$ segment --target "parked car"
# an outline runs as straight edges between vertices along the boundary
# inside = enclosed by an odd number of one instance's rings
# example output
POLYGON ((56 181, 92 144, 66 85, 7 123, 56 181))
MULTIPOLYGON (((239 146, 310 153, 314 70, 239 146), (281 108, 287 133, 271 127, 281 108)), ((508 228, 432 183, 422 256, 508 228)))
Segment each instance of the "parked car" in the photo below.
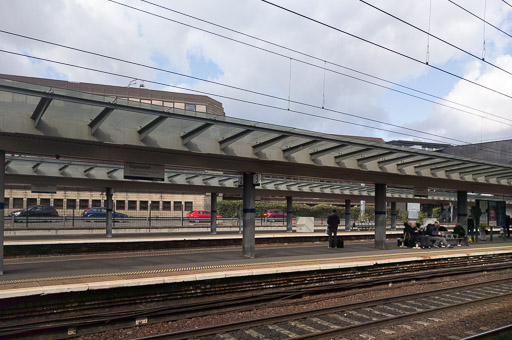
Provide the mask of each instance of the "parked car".
POLYGON ((268 210, 267 210, 262 213, 262 217, 269 220, 273 220, 282 219, 286 218, 287 214, 285 213, 283 213, 283 211, 279 209, 270 209, 268 210))
MULTIPOLYGON (((197 222, 203 221, 203 222, 208 220, 211 219, 211 212, 209 211, 200 210, 196 210, 188 213, 186 216, 188 218, 192 221, 197 222)), ((222 218, 222 216, 217 214, 217 218, 222 218)))
MULTIPOLYGON (((92 207, 83 211, 82 214, 83 217, 91 217, 106 218, 107 214, 107 209, 104 207, 92 207)), ((116 219, 120 218, 124 218, 128 217, 126 214, 113 211, 112 217, 116 219)))
POLYGON ((10 212, 10 216, 15 216, 15 220, 19 221, 21 217, 25 218, 46 217, 59 217, 57 210, 52 206, 41 205, 37 205, 27 209, 14 211, 10 212))

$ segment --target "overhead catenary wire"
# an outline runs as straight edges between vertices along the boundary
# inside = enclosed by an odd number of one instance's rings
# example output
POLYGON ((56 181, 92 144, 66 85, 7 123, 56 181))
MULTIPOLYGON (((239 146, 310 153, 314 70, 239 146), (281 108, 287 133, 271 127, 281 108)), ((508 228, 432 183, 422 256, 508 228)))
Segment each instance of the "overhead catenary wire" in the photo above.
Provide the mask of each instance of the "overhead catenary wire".
MULTIPOLYGON (((426 132, 415 129, 403 127, 398 125, 385 122, 333 109, 327 108, 324 105, 320 106, 298 101, 299 100, 291 100, 291 58, 290 60, 289 89, 288 98, 285 98, 256 91, 218 82, 198 77, 188 75, 165 69, 119 58, 105 55, 90 51, 52 42, 0 30, 0 32, 45 43, 79 52, 96 56, 137 66, 184 77, 217 85, 241 91, 287 102, 288 104, 288 110, 290 107, 290 103, 297 104, 317 109, 322 109, 326 111, 369 121, 405 130, 411 131, 425 135, 430 135, 437 136, 426 132)), ((504 125, 512 126, 512 125, 504 122, 496 121, 504 125)), ((495 121, 493 119, 485 117, 486 119, 495 121)), ((475 115, 475 114, 468 112, 470 114, 475 115)))
MULTIPOLYGON (((446 44, 451 47, 472 57, 483 62, 488 65, 497 69, 511 76, 512 76, 512 72, 509 71, 495 64, 488 61, 484 60, 484 58, 480 58, 476 55, 456 45, 451 43, 446 40, 439 37, 428 32, 409 22, 402 19, 397 16, 390 13, 372 4, 371 4, 364 0, 358 0, 361 2, 399 21, 421 32, 428 34, 432 37, 446 44)), ((269 2, 265 0, 261 1, 269 2)))
MULTIPOLYGON (((401 129, 408 129, 401 126, 394 126, 401 129)), ((388 123, 377 121, 377 122, 382 124, 386 124, 388 123)), ((416 131, 419 133, 425 134, 425 132, 421 131, 416 131)), ((362 117, 356 115, 356 117, 363 119, 366 119, 362 117)), ((335 110, 328 110, 327 108, 327 111, 336 112, 335 110)), ((463 143, 467 143, 469 142, 462 141, 458 141, 463 143)), ((224 84, 220 84, 218 85, 227 86, 224 84)), ((301 104, 305 105, 303 103, 297 102, 295 102, 301 104)), ((238 89, 246 91, 246 89, 238 89)), ((396 132, 391 131, 391 132, 396 133, 396 132)), ((440 136, 442 137, 440 138, 446 138, 444 137, 440 136)), ((424 98, 420 98, 418 99, 422 99, 424 98)), ((390 130, 386 130, 384 131, 388 131, 390 130)), ((376 84, 379 86, 381 85, 376 84)), ((263 94, 261 95, 266 95, 264 94, 263 94)), ((295 58, 294 60, 296 60, 295 58)), ((142 64, 141 66, 143 66, 142 64)), ((184 76, 186 76, 185 74, 184 76)), ((172 86, 171 84, 170 86, 172 86)), ((188 90, 190 90, 189 88, 188 90)), ((191 91, 193 91, 192 89, 191 91)), ((281 99, 280 97, 279 99, 281 99)), ((488 119, 487 117, 486 119, 488 119)), ((372 128, 371 126, 370 128, 372 128)), ((448 137, 447 139, 449 139, 448 137)))
POLYGON ((492 27, 498 31, 506 35, 511 38, 512 38, 512 35, 503 30, 489 22, 485 19, 479 16, 460 5, 451 0, 446 0, 461 9, 467 13, 471 15, 480 20, 486 24, 492 27))
MULTIPOLYGON (((35 60, 44 61, 66 66, 100 73, 123 78, 132 80, 137 79, 141 81, 157 85, 170 87, 186 91, 197 93, 204 95, 217 97, 257 106, 283 111, 293 112, 301 115, 313 117, 341 123, 362 127, 380 131, 384 131, 402 136, 415 137, 419 136, 402 132, 385 129, 367 125, 319 115, 292 109, 288 109, 268 104, 256 102, 224 95, 215 94, 210 92, 197 90, 171 84, 148 80, 133 76, 107 71, 97 69, 59 61, 38 57, 16 52, 0 49, 0 52, 30 58, 35 60)), ((444 139, 455 141, 466 144, 472 144, 469 142, 453 138, 433 135, 444 139)), ((504 152, 501 150, 486 146, 480 146, 482 150, 484 149, 502 154, 504 152)), ((436 139, 422 137, 426 140, 442 143, 446 142, 436 139)), ((434 135, 433 134, 423 132, 418 130, 421 134, 434 135)), ((397 126, 399 129, 409 129, 401 127, 397 126)))
MULTIPOLYGON (((300 13, 279 5, 278 5, 266 0, 259 0, 268 4, 276 7, 293 14, 337 31, 380 48, 409 60, 422 64, 446 74, 456 78, 474 85, 481 88, 508 98, 512 100, 512 96, 502 92, 463 77, 454 73, 433 65, 431 64, 426 65, 425 63, 420 60, 382 45, 343 30, 336 27, 300 13)), ((504 70, 504 72, 510 73, 512 75, 509 71, 504 70)))
MULTIPOLYGON (((175 10, 146 0, 139 0, 142 2, 209 24, 271 45, 320 61, 325 64, 328 63, 334 66, 387 83, 417 93, 449 103, 453 104, 485 114, 494 117, 512 122, 511 119, 450 100, 410 87, 367 73, 348 67, 332 61, 326 61, 325 59, 318 57, 263 39, 248 34, 181 12, 175 10)), ((319 66, 309 62, 295 58, 258 46, 226 36, 188 24, 154 13, 113 0, 106 0, 112 3, 149 15, 197 30, 247 46, 288 59, 291 58, 295 61, 309 66, 326 70, 335 74, 363 82, 395 92, 438 105, 474 115, 476 114, 470 112, 418 96, 386 86, 363 79, 334 70, 319 66)), ((507 96, 512 99, 512 97, 496 91, 498 94, 507 96)))
MULTIPOLYGON (((399 131, 395 131, 368 125, 343 120, 312 113, 297 110, 292 108, 288 109, 283 107, 267 104, 215 93, 193 89, 166 83, 145 79, 131 75, 127 75, 74 64, 30 55, 22 53, 0 49, 0 52, 24 57, 40 61, 43 61, 84 70, 95 72, 128 79, 138 79, 145 82, 157 85, 175 88, 181 90, 197 93, 209 96, 217 97, 244 103, 283 111, 287 111, 307 116, 353 125, 391 133, 403 136, 418 137, 418 135, 409 134, 399 131)), ((396 126, 394 127, 419 133, 434 136, 453 141, 465 144, 472 144, 469 142, 453 138, 436 135, 418 130, 396 126)), ((441 143, 445 143, 447 142, 438 139, 428 138, 423 139, 441 143)), ((379 123, 379 121, 373 120, 372 121, 379 123)), ((388 123, 384 124, 393 125, 388 123)))

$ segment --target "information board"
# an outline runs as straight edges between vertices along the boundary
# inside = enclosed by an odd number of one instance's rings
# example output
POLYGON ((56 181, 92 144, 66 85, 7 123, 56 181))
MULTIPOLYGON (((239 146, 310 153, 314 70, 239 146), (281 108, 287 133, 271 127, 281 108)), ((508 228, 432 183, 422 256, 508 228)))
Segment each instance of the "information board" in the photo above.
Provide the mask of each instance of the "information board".
POLYGON ((155 181, 164 181, 164 176, 165 170, 163 165, 157 165, 137 163, 124 163, 124 178, 127 179, 150 180, 155 181))

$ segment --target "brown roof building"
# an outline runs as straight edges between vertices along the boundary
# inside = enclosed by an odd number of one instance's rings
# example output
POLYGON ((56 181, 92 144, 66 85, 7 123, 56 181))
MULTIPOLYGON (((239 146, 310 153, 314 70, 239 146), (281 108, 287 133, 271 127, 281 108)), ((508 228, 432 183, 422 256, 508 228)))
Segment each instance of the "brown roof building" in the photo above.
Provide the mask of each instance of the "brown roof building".
POLYGON ((4 74, 0 74, 0 78, 41 85, 89 93, 99 95, 112 96, 122 98, 126 98, 134 101, 193 111, 210 113, 220 115, 225 115, 223 107, 221 103, 207 96, 182 93, 171 92, 147 89, 142 85, 138 87, 120 86, 116 86, 58 80, 4 74))

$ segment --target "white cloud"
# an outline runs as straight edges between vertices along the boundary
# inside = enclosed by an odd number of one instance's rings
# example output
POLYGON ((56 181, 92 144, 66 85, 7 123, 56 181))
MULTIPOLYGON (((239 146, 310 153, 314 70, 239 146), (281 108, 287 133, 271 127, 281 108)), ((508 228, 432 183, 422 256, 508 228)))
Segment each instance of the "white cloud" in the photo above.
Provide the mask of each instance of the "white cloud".
MULTIPOLYGON (((289 79, 289 59, 271 54, 106 1, 21 0, 1 2, 0 7, 1 29, 144 64, 161 67, 180 73, 197 74, 190 57, 197 56, 216 65, 221 72, 214 75, 206 73, 204 77, 219 82, 288 99, 289 79)), ((171 1, 153 0, 159 4, 296 49, 317 57, 397 82, 429 78, 433 70, 361 41, 263 3, 232 0, 208 1, 171 1)), ((324 95, 327 108, 401 125, 406 117, 410 127, 471 141, 479 140, 481 135, 505 136, 509 126, 484 120, 481 130, 471 116, 418 101, 418 117, 404 116, 395 112, 393 105, 384 107, 380 102, 387 90, 330 73, 326 74, 320 69, 292 61, 291 99, 322 107, 324 95)), ((287 0, 279 4, 425 62, 427 36, 357 1, 326 1, 318 2, 287 0)), ((0 38, 5 49, 99 69, 143 79, 152 79, 230 97, 244 99, 287 108, 287 102, 179 77, 135 66, 27 40, 0 33, 0 38)), ((401 137, 370 129, 259 106, 220 98, 228 115, 330 133, 367 135, 395 139, 401 137)), ((431 32, 479 56, 483 46, 483 23, 446 1, 432 1, 431 32)), ((511 84, 510 75, 482 65, 460 52, 430 38, 430 63, 454 72, 465 72, 465 76, 492 87, 512 93, 506 84, 511 84)), ((71 80, 126 85, 130 79, 36 61, 1 53, 0 72, 43 77, 55 75, 71 80)), ((452 91, 443 92, 433 83, 420 84, 423 90, 478 109, 500 114, 507 114, 503 108, 510 107, 510 100, 456 80, 452 91)), ((253 40, 135 0, 124 3, 173 19, 304 60, 315 65, 324 66, 323 62, 253 40)), ((372 1, 378 6, 426 30, 429 24, 429 1, 395 1, 372 1)), ((491 28, 486 27, 486 59, 512 71, 509 54, 512 39, 491 28)), ((486 19, 501 27, 510 29, 511 10, 497 1, 487 1, 486 19)), ((292 103, 291 108, 306 112, 388 129, 394 128, 292 103)), ((482 1, 472 0, 460 4, 483 17, 482 1)), ((329 68, 348 74, 355 73, 327 64, 329 68)))
MULTIPOLYGON (((425 131, 443 136, 447 136, 467 142, 474 142, 512 138, 512 116, 509 111, 510 105, 510 98, 488 91, 480 89, 464 81, 459 81, 448 95, 446 99, 473 107, 492 114, 491 115, 472 110, 473 115, 443 108, 434 110, 431 115, 409 126, 416 128, 423 127, 425 131)), ((499 86, 500 91, 506 94, 512 94, 512 82, 509 75, 494 68, 483 68, 478 64, 474 62, 469 63, 464 77, 486 86, 499 86)), ((499 57, 495 63, 505 69, 512 69, 512 55, 499 57)))

